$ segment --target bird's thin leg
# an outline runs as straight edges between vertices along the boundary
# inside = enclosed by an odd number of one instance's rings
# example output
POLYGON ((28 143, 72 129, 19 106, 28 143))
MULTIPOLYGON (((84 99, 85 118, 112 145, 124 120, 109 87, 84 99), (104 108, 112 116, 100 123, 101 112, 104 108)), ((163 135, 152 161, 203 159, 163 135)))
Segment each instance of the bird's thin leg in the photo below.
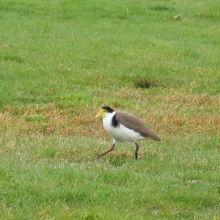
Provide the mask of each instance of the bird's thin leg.
POLYGON ((108 150, 97 157, 96 156, 95 160, 98 159, 106 154, 110 152, 114 149, 115 145, 115 143, 113 143, 112 147, 108 150))
POLYGON ((139 146, 137 143, 135 143, 136 147, 135 156, 136 160, 138 158, 138 154, 139 146))

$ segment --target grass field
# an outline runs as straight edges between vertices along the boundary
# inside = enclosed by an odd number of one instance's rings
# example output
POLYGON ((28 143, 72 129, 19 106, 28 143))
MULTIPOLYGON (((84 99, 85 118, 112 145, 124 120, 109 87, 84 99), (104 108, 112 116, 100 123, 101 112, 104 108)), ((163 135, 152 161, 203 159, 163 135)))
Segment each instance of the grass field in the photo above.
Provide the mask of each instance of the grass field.
POLYGON ((220 45, 220 9, 219 0, 199 0, 195 1, 183 0, 114 0, 110 1, 98 0, 37 0, 5 0, 0 2, 0 211, 0 219, 83 219, 87 220, 104 219, 220 219, 220 45), (140 159, 134 160, 134 147, 130 144, 119 144, 114 152, 95 162, 90 162, 93 158, 110 147, 112 140, 103 130, 101 121, 94 118, 99 108, 104 105, 110 105, 116 109, 133 113, 140 117, 155 131, 161 136, 162 142, 145 141, 141 143, 140 159))

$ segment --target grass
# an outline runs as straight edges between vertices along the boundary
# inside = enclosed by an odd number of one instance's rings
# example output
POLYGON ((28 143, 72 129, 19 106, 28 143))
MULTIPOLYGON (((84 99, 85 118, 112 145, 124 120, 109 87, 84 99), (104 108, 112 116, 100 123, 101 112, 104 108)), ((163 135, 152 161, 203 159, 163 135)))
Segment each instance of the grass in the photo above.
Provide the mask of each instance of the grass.
POLYGON ((220 215, 219 146, 220 114, 220 75, 219 4, 217 0, 179 1, 145 0, 131 1, 78 0, 74 1, 62 0, 47 1, 5 0, 0 3, 0 123, 0 219, 172 219, 209 219, 218 220, 220 215), (162 137, 162 142, 142 141, 139 161, 134 159, 134 146, 127 144, 119 144, 115 151, 98 161, 90 161, 110 146, 112 140, 103 130, 101 122, 94 118, 99 106, 108 105, 120 110, 132 112, 141 118, 162 137))

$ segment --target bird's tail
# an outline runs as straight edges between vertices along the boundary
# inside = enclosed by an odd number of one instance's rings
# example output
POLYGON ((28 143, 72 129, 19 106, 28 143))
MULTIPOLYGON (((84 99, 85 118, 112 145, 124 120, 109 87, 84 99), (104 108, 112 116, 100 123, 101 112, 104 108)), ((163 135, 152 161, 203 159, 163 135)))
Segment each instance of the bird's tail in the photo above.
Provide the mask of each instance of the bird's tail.
POLYGON ((154 133, 154 135, 152 137, 153 140, 157 141, 161 141, 161 139, 158 135, 154 133))
POLYGON ((153 140, 157 141, 161 141, 161 138, 158 136, 160 135, 158 135, 152 131, 151 132, 150 136, 153 140))

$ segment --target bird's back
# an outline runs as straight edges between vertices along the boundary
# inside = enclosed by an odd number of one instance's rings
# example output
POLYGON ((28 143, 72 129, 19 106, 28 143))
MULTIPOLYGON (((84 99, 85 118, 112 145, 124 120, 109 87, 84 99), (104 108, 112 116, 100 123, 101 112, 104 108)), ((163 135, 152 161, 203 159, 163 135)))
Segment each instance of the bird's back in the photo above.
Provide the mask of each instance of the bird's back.
POLYGON ((116 120, 120 123, 121 123, 126 127, 135 131, 139 133, 143 136, 147 138, 152 138, 154 140, 159 141, 161 140, 159 136, 145 125, 140 119, 133 115, 129 113, 117 111, 116 114, 116 120))

